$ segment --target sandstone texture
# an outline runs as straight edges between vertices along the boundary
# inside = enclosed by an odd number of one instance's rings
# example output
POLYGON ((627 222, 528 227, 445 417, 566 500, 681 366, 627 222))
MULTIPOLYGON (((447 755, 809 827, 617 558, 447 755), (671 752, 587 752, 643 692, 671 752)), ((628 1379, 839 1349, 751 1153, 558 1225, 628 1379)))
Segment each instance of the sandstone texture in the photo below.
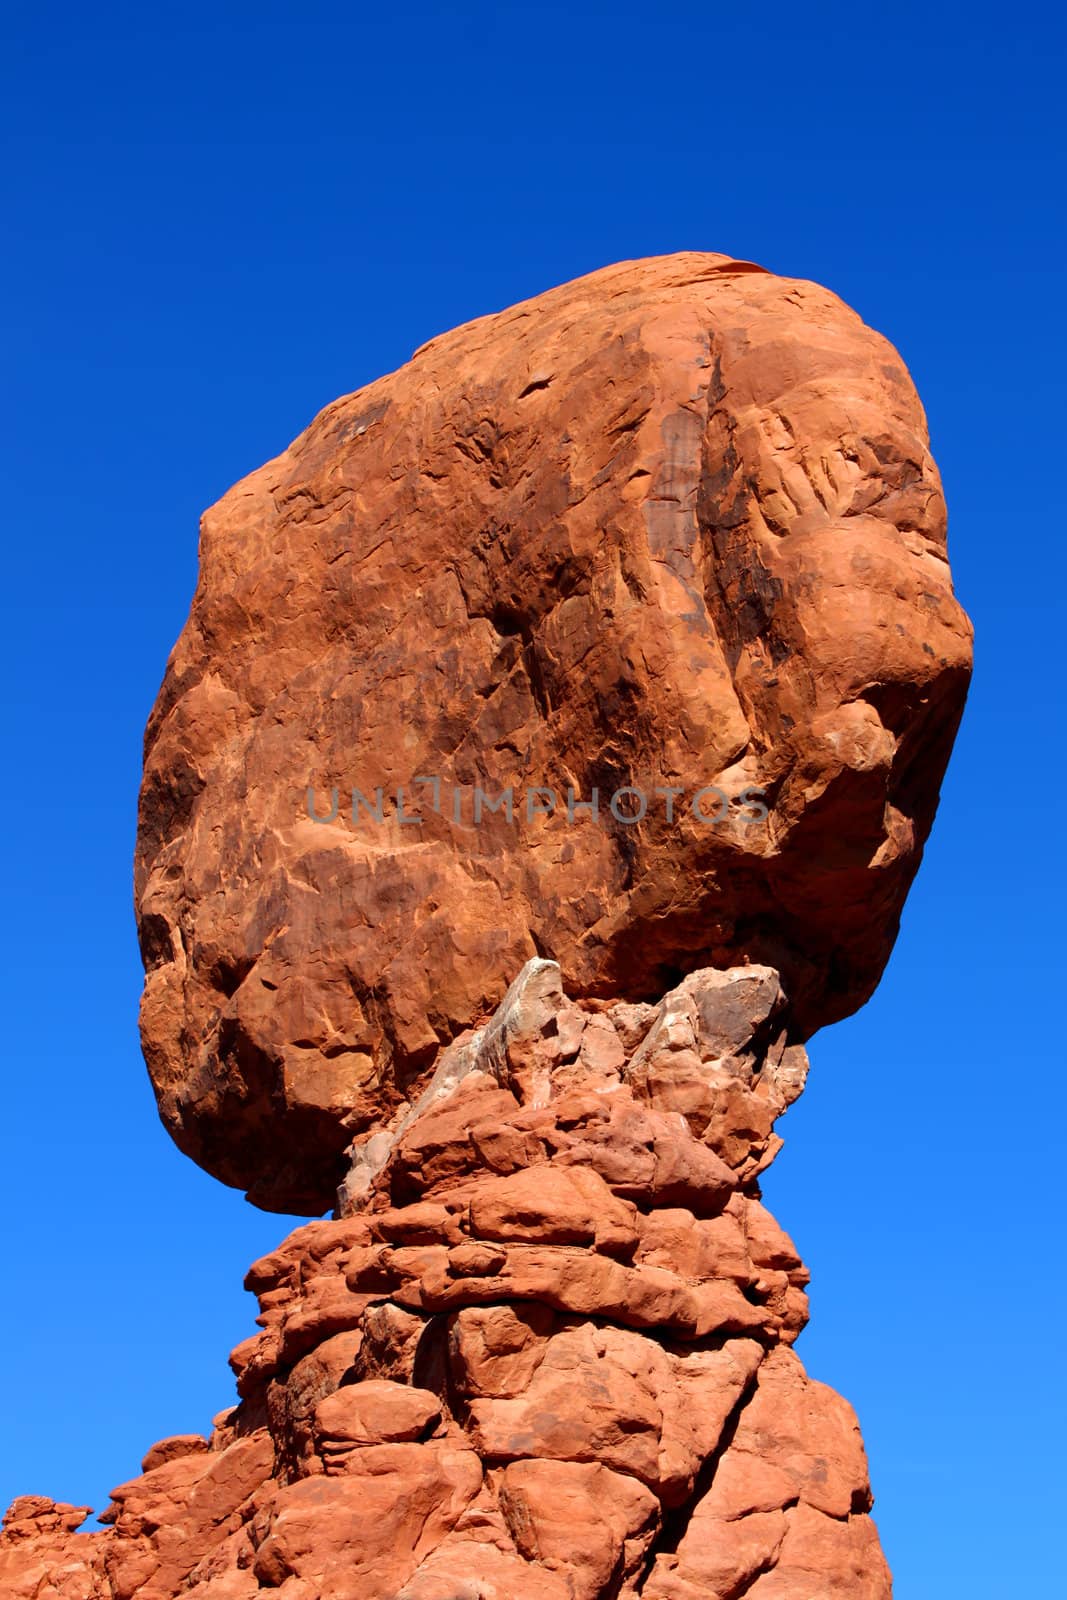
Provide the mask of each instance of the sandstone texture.
POLYGON ((657 1006, 566 999, 557 963, 535 958, 523 968, 494 1017, 444 1051, 421 1101, 357 1149, 333 1220, 312 1221, 250 1270, 261 1330, 231 1355, 240 1399, 207 1440, 185 1436, 153 1446, 140 1477, 115 1489, 102 1532, 73 1533, 88 1511, 26 1496, 10 1509, 0 1539, 0 1593, 10 1600, 241 1600, 267 1592, 288 1600, 809 1600, 816 1596, 887 1600, 891 1589, 874 1527, 866 1461, 854 1413, 835 1393, 808 1378, 791 1347, 807 1318, 806 1274, 792 1243, 759 1201, 758 1177, 779 1148, 771 1124, 804 1086, 806 1052, 788 1041, 787 1007, 777 972, 756 965, 693 972, 657 1006))
POLYGON ((615 266, 431 341, 403 369, 328 407, 282 455, 237 485, 203 518, 200 583, 147 730, 136 887, 144 961, 143 1044, 164 1121, 185 1152, 263 1207, 314 1215, 330 1206, 348 1143, 419 1093, 442 1047, 490 1012, 527 958, 557 959, 572 995, 655 1002, 688 971, 752 960, 781 972, 797 1040, 864 1002, 882 971, 930 823, 967 683, 971 631, 950 589, 944 505, 921 406, 896 351, 827 290, 716 255, 688 254, 615 266), (613 817, 609 799, 628 786, 648 799, 642 821, 613 817), (474 790, 515 803, 474 820, 474 790), (765 792, 766 819, 741 799, 753 786, 765 792), (351 802, 353 788, 381 807, 381 820, 351 802), (599 791, 600 815, 566 811, 599 791))
POLYGON ((933 815, 969 675, 971 630, 950 589, 942 497, 919 402, 896 352, 827 291, 718 256, 691 254, 613 267, 430 342, 400 371, 329 407, 283 455, 238 485, 203 520, 200 584, 148 727, 135 882, 145 968, 142 1038, 163 1121, 185 1152, 261 1206, 317 1216, 249 1271, 259 1329, 230 1356, 239 1399, 210 1432, 158 1441, 89 1533, 86 1509, 26 1494, 8 1510, 0 1537, 0 1595, 12 1600, 600 1600, 890 1600, 862 1441, 847 1402, 807 1376, 792 1346, 807 1321, 806 1272, 791 1241, 763 1206, 759 1180, 782 1144, 774 1124, 804 1086, 810 1032, 864 1002, 884 966, 933 815))

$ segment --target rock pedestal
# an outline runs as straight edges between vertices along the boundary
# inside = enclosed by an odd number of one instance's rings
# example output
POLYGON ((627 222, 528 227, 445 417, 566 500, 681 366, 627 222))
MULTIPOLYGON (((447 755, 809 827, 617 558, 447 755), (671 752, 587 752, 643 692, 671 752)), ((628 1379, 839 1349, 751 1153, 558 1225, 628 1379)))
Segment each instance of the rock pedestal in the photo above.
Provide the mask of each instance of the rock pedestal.
POLYGON ((592 1600, 810 1600, 814 1593, 883 1600, 891 1591, 873 1523, 865 1456, 854 1414, 842 1398, 807 1377, 791 1346, 807 1320, 806 1273, 789 1239, 759 1201, 759 1176, 779 1148, 772 1122, 804 1086, 806 1052, 788 1041, 786 1003, 777 973, 760 965, 692 973, 658 1005, 568 1001, 555 963, 531 960, 490 1022, 446 1050, 419 1102, 354 1150, 335 1219, 309 1223, 249 1271, 262 1330, 232 1354, 241 1401, 207 1440, 185 1437, 156 1444, 139 1479, 114 1490, 105 1533, 72 1534, 84 1512, 38 1500, 15 1502, 0 1540, 0 1584, 5 1595, 90 1600, 242 1600, 271 1590, 283 1600, 592 1600))

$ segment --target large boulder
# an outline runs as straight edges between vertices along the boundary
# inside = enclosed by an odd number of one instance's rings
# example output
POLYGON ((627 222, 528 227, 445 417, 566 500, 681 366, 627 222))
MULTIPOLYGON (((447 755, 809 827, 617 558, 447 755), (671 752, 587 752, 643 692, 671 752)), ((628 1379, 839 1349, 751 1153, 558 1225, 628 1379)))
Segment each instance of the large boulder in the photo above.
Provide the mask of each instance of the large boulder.
POLYGON ((148 726, 135 881, 146 975, 141 1033, 163 1120, 185 1152, 263 1207, 314 1214, 331 1204, 345 1149, 422 1092, 442 1046, 490 1013, 529 957, 557 960, 572 996, 655 1003, 692 970, 764 963, 780 972, 794 1041, 857 1008, 878 982, 930 824, 968 681, 971 629, 953 596, 945 549, 945 508, 919 401, 897 352, 827 290, 719 256, 691 253, 611 267, 429 342, 399 371, 329 406, 285 452, 233 488, 203 519, 199 586, 148 726))

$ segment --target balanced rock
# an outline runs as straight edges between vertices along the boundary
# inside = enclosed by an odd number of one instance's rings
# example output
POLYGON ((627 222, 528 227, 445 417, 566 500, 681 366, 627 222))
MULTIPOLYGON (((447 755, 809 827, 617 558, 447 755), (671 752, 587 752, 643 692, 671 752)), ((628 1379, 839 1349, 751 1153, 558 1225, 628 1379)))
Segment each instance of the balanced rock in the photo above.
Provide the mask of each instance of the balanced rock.
POLYGON ((85 1508, 23 1495, 0 1531, 0 1593, 18 1600, 737 1600, 890 1600, 863 1445, 848 1403, 806 1375, 793 1347, 807 1320, 807 1270, 761 1199, 760 1178, 782 1144, 774 1124, 804 1087, 810 1031, 860 1005, 880 976, 929 827, 967 683, 971 634, 948 579, 943 502, 918 400, 894 350, 826 291, 717 256, 687 255, 611 268, 431 342, 403 370, 328 408, 283 455, 236 487, 204 519, 200 584, 147 731, 136 890, 146 973, 141 1032, 162 1118, 184 1151, 262 1206, 319 1214, 249 1270, 258 1330, 230 1355, 239 1399, 210 1432, 158 1441, 88 1533, 85 1508))
POLYGON ((236 486, 203 518, 199 585, 147 730, 136 889, 146 974, 141 1034, 162 1117, 183 1151, 264 1207, 315 1214, 329 1206, 347 1144, 417 1097, 442 1047, 490 1013, 530 956, 558 961, 570 994, 653 1004, 687 972, 752 960, 781 973, 796 1040, 863 1003, 884 966, 930 823, 967 684, 971 630, 952 593, 945 551, 945 509, 922 409, 896 351, 827 290, 716 255, 686 254, 612 267, 429 342, 403 369, 328 407, 283 454, 236 486))

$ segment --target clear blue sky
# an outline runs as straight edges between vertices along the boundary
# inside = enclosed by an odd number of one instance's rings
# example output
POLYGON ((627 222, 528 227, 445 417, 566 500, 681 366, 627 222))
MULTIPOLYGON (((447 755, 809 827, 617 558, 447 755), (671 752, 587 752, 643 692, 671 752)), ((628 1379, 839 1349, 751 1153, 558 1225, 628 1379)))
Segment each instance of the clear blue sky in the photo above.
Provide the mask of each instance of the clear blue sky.
POLYGON ((766 1188, 813 1270, 813 1319, 800 1353, 859 1409, 899 1600, 1044 1600, 1063 1593, 1060 1548, 1063 1408, 1062 1022, 1063 538, 1062 139, 1063 24, 1060 6, 644 3, 368 7, 306 4, 54 5, 5 10, 0 90, 4 135, 0 309, 4 357, 3 842, 7 889, 0 948, 4 1055, 0 1208, 4 1237, 0 1507, 22 1490, 101 1505, 157 1436, 201 1427, 232 1398, 225 1353, 252 1328, 243 1268, 286 1230, 180 1158, 157 1125, 134 1024, 140 981, 129 889, 141 730, 194 586, 198 512, 285 443, 327 402, 397 365, 436 332, 617 259, 688 249, 721 250, 830 285, 899 346, 920 387, 948 492, 956 585, 977 626, 977 676, 936 828, 887 977, 864 1013, 813 1041, 810 1090, 783 1126, 788 1146, 766 1188))

